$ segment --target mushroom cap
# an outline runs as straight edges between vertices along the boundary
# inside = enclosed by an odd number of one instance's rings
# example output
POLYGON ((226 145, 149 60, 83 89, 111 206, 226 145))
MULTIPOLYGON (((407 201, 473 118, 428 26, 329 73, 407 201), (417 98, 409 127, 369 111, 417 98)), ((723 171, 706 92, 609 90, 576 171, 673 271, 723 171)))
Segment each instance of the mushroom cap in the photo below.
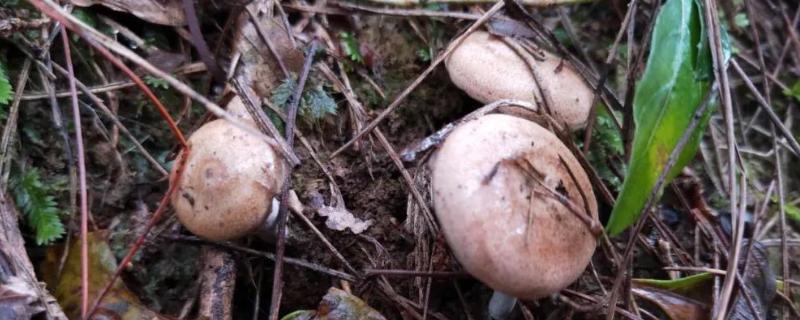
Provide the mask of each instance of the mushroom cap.
POLYGON ((520 159, 529 163, 539 173, 533 173, 546 185, 567 197, 578 208, 588 208, 592 219, 597 220, 597 205, 588 177, 568 148, 550 132, 536 123, 509 115, 491 114, 463 124, 452 131, 438 150, 432 164, 432 180, 434 208, 448 242, 456 257, 468 272, 495 290, 520 298, 537 299, 559 291, 577 279, 588 264, 596 246, 596 239, 586 224, 537 182, 524 174, 520 167, 503 160, 520 159), (559 159, 560 155, 576 178, 571 178, 568 170, 559 159), (580 187, 588 203, 583 200, 580 187))
POLYGON ((563 121, 573 130, 582 128, 586 125, 590 112, 594 93, 568 61, 564 60, 545 50, 541 50, 542 57, 531 57, 527 60, 531 62, 530 66, 520 55, 500 38, 484 31, 476 31, 467 37, 451 54, 445 61, 451 81, 473 98, 483 103, 488 103, 502 99, 517 99, 537 104, 541 101, 536 79, 540 81, 541 88, 547 98, 547 103, 554 117, 563 121))
MULTIPOLYGON (((271 211, 272 201, 283 185, 287 165, 277 153, 262 137, 258 137, 238 128, 225 120, 219 119, 207 123, 194 132, 188 140, 190 151, 178 188, 170 200, 180 221, 188 230, 197 235, 212 240, 225 240, 243 236, 253 231, 263 224, 265 219, 271 211)), ((176 173, 177 164, 172 173, 173 179, 176 173)))

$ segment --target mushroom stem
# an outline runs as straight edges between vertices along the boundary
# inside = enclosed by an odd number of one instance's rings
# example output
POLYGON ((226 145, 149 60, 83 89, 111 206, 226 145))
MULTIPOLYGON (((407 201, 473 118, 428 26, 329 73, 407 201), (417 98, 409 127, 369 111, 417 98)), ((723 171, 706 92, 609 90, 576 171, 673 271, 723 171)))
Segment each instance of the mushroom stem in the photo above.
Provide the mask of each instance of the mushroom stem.
POLYGON ((280 204, 278 198, 274 197, 272 200, 271 210, 270 212, 256 233, 258 237, 267 242, 274 243, 277 238, 277 221, 279 209, 280 204))
POLYGON ((517 302, 517 298, 495 290, 493 293, 488 306, 489 320, 506 320, 510 318, 515 307, 517 302))

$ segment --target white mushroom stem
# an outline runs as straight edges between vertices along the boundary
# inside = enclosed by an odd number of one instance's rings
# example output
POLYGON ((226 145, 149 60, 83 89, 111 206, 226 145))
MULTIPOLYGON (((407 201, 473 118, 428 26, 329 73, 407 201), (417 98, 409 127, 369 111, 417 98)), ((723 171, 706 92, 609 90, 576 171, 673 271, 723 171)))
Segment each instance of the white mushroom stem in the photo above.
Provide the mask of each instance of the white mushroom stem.
POLYGON ((490 300, 488 308, 488 312, 491 320, 504 320, 509 319, 517 302, 517 298, 503 293, 499 291, 494 291, 490 300))
MULTIPOLYGON (((258 237, 265 241, 270 242, 274 242, 277 238, 277 221, 279 210, 280 203, 277 197, 274 197, 272 200, 271 211, 266 218, 263 224, 259 228, 257 232, 258 237)), ((288 232, 288 229, 285 231, 288 232)))

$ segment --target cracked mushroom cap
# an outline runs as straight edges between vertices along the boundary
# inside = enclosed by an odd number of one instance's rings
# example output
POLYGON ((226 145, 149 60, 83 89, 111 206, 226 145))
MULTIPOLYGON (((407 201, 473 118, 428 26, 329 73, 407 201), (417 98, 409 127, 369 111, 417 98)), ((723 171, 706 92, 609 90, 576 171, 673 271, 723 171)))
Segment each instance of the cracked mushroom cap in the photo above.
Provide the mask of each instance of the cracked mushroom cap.
POLYGON ((537 57, 529 57, 530 65, 511 47, 500 38, 484 31, 476 31, 467 37, 451 54, 445 61, 451 81, 473 98, 483 103, 488 103, 502 99, 516 99, 538 104, 540 92, 537 82, 541 84, 541 90, 547 98, 547 103, 555 117, 562 120, 573 130, 583 128, 587 123, 593 99, 593 92, 569 62, 543 50, 536 53, 537 57))
POLYGON ((596 239, 589 227, 542 185, 567 197, 584 215, 587 207, 593 221, 597 221, 597 205, 588 177, 567 147, 552 133, 533 122, 509 115, 491 114, 462 124, 449 134, 437 152, 432 164, 432 180, 434 208, 450 247, 459 261, 468 272, 495 290, 514 296, 527 299, 536 299, 558 292, 576 280, 588 264, 596 246, 596 239), (563 159, 574 175, 573 179, 558 157, 563 159))
MULTIPOLYGON (((284 180, 287 165, 279 154, 261 137, 255 136, 240 129, 223 119, 218 119, 207 123, 194 132, 189 139, 190 153, 177 189, 171 200, 173 206, 180 221, 188 230, 197 235, 212 240, 223 240, 237 238, 254 231, 262 225, 270 212, 274 197, 279 193, 284 180)), ((229 110, 243 110, 240 99, 237 97, 229 103, 229 110)), ((243 122, 253 124, 246 116, 239 115, 243 122)), ((175 177, 177 164, 171 173, 175 177)))

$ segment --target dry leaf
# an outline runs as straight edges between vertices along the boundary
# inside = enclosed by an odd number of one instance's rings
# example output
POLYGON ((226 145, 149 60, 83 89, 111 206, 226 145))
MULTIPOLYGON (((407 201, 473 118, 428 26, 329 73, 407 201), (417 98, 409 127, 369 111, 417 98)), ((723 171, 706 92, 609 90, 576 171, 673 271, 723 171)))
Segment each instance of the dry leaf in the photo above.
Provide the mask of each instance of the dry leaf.
POLYGON ((282 320, 385 320, 385 317, 372 308, 361 299, 342 290, 332 287, 324 297, 316 311, 308 310, 297 311, 289 314, 282 318, 282 320))
POLYGON ((240 30, 236 35, 234 41, 234 52, 241 53, 235 77, 244 84, 252 88, 259 98, 270 97, 271 92, 285 77, 278 61, 273 53, 264 41, 265 36, 274 50, 280 57, 283 64, 288 72, 297 73, 302 68, 304 57, 302 52, 295 49, 287 31, 284 27, 280 19, 265 12, 264 8, 271 5, 271 1, 263 0, 256 0, 246 6, 239 17, 236 30, 240 30), (248 12, 253 12, 256 17, 256 25, 248 12))
POLYGON ((348 228, 355 234, 359 234, 366 230, 370 226, 372 225, 372 221, 368 220, 364 221, 356 217, 349 211, 342 207, 323 206, 316 211, 322 216, 327 217, 326 226, 331 229, 339 231, 342 231, 348 228))
POLYGON ((20 278, 13 276, 0 280, 0 318, 15 320, 31 319, 32 316, 44 311, 44 308, 35 304, 39 300, 37 292, 26 282, 20 278))
POLYGON ((91 6, 97 4, 102 5, 117 11, 127 12, 133 14, 141 19, 152 23, 171 26, 181 26, 186 24, 186 19, 179 0, 70 0, 74 5, 84 7, 91 6))
POLYGON ((677 320, 700 320, 709 319, 708 307, 703 303, 674 293, 664 290, 648 287, 635 287, 631 290, 636 297, 644 299, 660 308, 670 319, 677 320))
MULTIPOLYGON (((64 311, 70 319, 80 319, 81 290, 80 241, 72 241, 68 254, 68 258, 59 276, 58 271, 59 262, 63 249, 59 246, 51 246, 47 249, 45 260, 41 266, 41 270, 47 284, 52 287, 51 289, 64 311)), ((143 306, 135 294, 128 290, 121 281, 116 281, 103 301, 98 307, 94 319, 118 319, 122 320, 147 319, 161 319, 159 315, 143 306)), ((94 300, 98 296, 99 292, 108 282, 118 265, 106 241, 104 232, 96 231, 88 234, 89 249, 90 299, 94 300)))

